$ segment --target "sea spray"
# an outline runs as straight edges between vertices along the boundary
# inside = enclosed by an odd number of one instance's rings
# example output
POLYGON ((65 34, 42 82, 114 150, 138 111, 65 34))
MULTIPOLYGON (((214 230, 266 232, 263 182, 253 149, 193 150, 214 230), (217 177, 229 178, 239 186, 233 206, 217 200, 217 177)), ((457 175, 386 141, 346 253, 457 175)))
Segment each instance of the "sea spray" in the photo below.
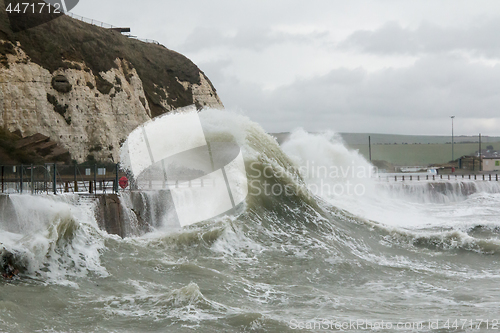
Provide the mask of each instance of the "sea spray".
POLYGON ((93 213, 94 209, 93 204, 88 202, 80 203, 78 196, 69 195, 57 196, 10 195, 10 199, 16 214, 9 219, 0 221, 2 231, 0 241, 7 250, 18 254, 19 265, 23 266, 27 275, 36 278, 43 278, 50 282, 78 286, 69 278, 85 276, 91 271, 104 277, 108 274, 100 261, 100 253, 104 247, 104 233, 99 230, 93 213))
MULTIPOLYGON (((31 253, 35 238, 40 237, 40 261, 31 260, 35 272, 2 284, 0 320, 6 331, 100 331, 104 332, 175 331, 231 332, 238 331, 292 332, 293 323, 314 321, 343 322, 359 320, 397 324, 410 321, 421 322, 435 317, 441 324, 462 314, 468 319, 494 317, 497 312, 498 284, 500 280, 498 253, 500 194, 478 187, 476 192, 455 200, 432 202, 412 198, 412 193, 393 194, 393 189, 351 171, 368 163, 330 136, 303 133, 283 151, 274 139, 247 118, 224 111, 203 110, 199 117, 207 117, 211 128, 205 135, 212 140, 229 138, 238 143, 243 153, 247 176, 262 193, 248 196, 240 212, 210 219, 184 227, 169 228, 164 224, 170 220, 162 209, 161 196, 153 191, 122 193, 122 201, 137 225, 125 239, 105 234, 97 229, 91 201, 84 202, 71 196, 21 197, 15 207, 14 219, 2 220, 2 237, 9 246, 31 253), (313 193, 307 186, 325 177, 323 172, 313 174, 299 170, 301 165, 312 165, 350 169, 332 180, 330 184, 366 184, 365 195, 322 195, 313 193), (265 181, 276 190, 279 186, 303 189, 289 194, 265 194, 265 181), (132 204, 137 200, 148 212, 135 209, 132 204), (91 269, 89 258, 98 258, 95 269, 91 269), (26 206, 38 210, 41 214, 26 212, 26 206), (140 228, 142 222, 148 225, 147 230, 140 228), (29 218, 35 221, 31 232, 29 218)), ((446 184, 444 188, 458 191, 462 187, 446 184)), ((417 196, 426 197, 428 189, 423 189, 417 196)))

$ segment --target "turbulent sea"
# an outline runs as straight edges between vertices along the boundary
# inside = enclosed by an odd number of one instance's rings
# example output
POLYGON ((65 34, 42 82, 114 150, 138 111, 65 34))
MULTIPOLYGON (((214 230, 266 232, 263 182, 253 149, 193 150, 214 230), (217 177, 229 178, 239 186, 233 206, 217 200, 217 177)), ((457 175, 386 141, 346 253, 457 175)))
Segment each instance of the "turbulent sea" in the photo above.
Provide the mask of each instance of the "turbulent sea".
MULTIPOLYGON (((334 134, 311 135, 301 130, 295 131, 281 147, 256 124, 243 117, 219 111, 202 111, 212 122, 210 137, 231 137, 237 141, 244 154, 250 189, 243 209, 236 215, 224 216, 179 229, 166 228, 168 216, 157 216, 150 224, 155 228, 149 233, 134 233, 123 239, 100 230, 94 216, 94 201, 72 195, 46 196, 10 195, 17 221, 5 218, 0 221, 0 241, 5 249, 15 254, 15 263, 25 269, 15 279, 0 281, 0 331, 11 332, 253 332, 339 331, 416 332, 477 332, 498 329, 500 317, 500 187, 497 182, 442 181, 431 184, 424 182, 386 182, 370 177, 372 168, 360 155, 347 149, 334 134)), ((153 198, 156 193, 144 193, 153 198)))

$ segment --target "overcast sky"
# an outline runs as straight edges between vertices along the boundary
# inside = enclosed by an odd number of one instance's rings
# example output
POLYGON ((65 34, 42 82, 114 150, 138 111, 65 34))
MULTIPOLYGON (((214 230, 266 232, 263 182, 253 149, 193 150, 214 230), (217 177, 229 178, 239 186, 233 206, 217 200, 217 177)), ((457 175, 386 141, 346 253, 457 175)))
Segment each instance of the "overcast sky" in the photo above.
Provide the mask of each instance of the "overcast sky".
POLYGON ((204 71, 213 83, 226 108, 242 112, 271 132, 288 131, 298 127, 311 131, 330 129, 339 132, 357 132, 447 135, 451 133, 451 115, 456 116, 454 126, 456 135, 472 135, 480 132, 486 135, 500 135, 500 1, 424 0, 337 1, 331 0, 296 1, 292 0, 188 0, 180 1, 81 0, 71 12, 118 26, 131 27, 133 34, 143 38, 155 39, 167 47, 186 55, 204 71))

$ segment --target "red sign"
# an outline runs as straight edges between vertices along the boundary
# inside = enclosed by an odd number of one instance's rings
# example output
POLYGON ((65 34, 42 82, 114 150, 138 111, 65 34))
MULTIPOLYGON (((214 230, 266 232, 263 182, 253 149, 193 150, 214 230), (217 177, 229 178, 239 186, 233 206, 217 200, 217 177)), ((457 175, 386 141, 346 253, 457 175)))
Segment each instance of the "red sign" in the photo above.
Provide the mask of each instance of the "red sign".
POLYGON ((119 186, 123 189, 125 189, 128 185, 129 184, 128 179, 124 176, 119 179, 119 186))

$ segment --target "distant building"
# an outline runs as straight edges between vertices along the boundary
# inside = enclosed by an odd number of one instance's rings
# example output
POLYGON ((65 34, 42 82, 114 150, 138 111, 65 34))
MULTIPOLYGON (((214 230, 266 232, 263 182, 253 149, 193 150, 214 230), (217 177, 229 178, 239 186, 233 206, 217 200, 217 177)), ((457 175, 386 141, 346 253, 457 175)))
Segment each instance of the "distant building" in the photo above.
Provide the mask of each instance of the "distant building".
POLYGON ((482 160, 482 170, 485 171, 500 171, 500 157, 483 157, 482 160))

